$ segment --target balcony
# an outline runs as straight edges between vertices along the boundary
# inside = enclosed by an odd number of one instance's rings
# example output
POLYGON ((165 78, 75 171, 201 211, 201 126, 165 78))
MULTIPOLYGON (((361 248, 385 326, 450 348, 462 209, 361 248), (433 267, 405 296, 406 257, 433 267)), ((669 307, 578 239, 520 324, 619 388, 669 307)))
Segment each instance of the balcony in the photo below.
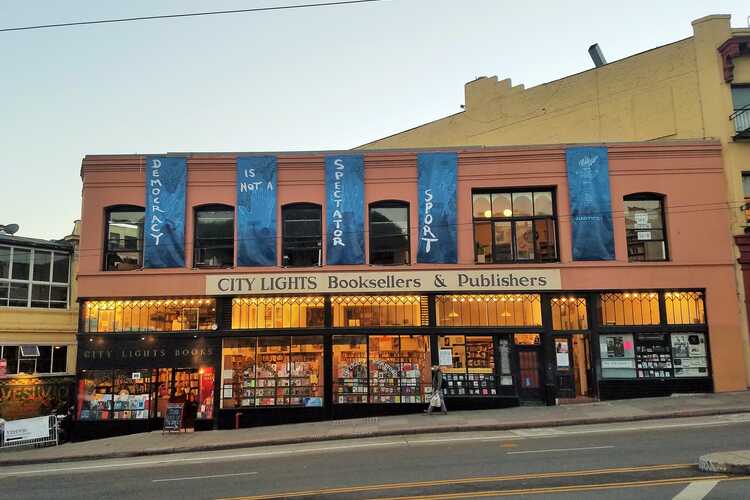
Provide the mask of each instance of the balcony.
POLYGON ((734 139, 750 139, 750 105, 736 110, 728 118, 734 122, 735 134, 734 139))

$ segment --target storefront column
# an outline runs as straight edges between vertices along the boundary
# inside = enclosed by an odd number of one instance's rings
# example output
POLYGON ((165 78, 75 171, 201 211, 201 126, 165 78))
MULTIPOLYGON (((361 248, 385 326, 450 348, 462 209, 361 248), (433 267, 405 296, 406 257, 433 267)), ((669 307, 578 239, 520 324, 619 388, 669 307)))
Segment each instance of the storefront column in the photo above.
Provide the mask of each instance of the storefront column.
POLYGON ((335 375, 333 368, 333 344, 332 340, 333 317, 330 295, 324 297, 324 312, 323 323, 327 333, 323 337, 323 375, 324 379, 323 390, 323 404, 326 418, 330 419, 333 418, 333 407, 334 403, 333 388, 333 382, 335 375))
POLYGON ((546 405, 554 405, 557 397, 556 370, 556 355, 554 341, 552 331, 551 298, 549 294, 542 294, 541 299, 541 305, 542 323, 544 331, 542 335, 543 370, 544 392, 543 397, 546 405))
POLYGON ((221 401, 221 393, 223 381, 222 367, 223 357, 222 348, 223 350, 223 342, 221 338, 216 338, 209 341, 216 353, 216 356, 214 364, 214 373, 213 416, 213 429, 218 431, 219 425, 219 413, 221 401))

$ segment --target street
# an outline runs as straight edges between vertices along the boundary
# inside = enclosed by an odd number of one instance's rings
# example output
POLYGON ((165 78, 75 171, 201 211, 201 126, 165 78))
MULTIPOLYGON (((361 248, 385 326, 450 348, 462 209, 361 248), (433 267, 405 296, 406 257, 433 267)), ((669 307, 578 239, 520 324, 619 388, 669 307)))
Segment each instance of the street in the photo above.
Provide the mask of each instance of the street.
POLYGON ((750 432, 750 414, 496 432, 440 434, 321 442, 307 444, 134 458, 7 467, 0 472, 1 498, 26 499, 148 498, 179 499, 255 498, 442 499, 525 497, 567 499, 590 498, 658 498, 699 499, 750 498, 750 478, 701 473, 695 465, 700 454, 748 447, 750 432))

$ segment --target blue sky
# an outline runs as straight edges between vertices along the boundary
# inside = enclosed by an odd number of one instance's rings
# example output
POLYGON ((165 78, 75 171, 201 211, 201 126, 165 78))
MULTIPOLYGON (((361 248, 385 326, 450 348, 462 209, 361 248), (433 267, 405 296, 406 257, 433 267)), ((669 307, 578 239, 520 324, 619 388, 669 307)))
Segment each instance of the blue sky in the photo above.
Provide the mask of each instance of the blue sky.
MULTIPOLYGON (((0 120, 0 167, 3 189, 0 198, 0 224, 19 223, 23 237, 59 238, 69 232, 80 211, 80 161, 85 154, 156 153, 171 151, 240 151, 346 149, 461 110, 464 83, 480 75, 508 77, 529 87, 592 67, 586 48, 597 41, 610 61, 693 35, 690 21, 711 13, 733 14, 733 26, 747 26, 748 1, 654 1, 507 2, 499 0, 387 0, 370 4, 1 33, 0 120)), ((112 2, 1 0, 0 28, 84 20, 294 4, 295 0, 230 0, 206 2, 178 0, 112 2)))

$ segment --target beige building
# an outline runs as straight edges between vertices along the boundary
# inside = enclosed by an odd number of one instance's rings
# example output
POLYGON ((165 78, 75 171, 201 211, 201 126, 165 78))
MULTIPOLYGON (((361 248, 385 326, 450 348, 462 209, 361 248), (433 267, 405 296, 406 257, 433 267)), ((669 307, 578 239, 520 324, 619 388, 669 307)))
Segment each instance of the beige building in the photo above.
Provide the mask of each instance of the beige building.
POLYGON ((60 240, 43 240, 0 233, 0 418, 11 420, 47 414, 54 409, 64 409, 72 399, 76 357, 76 336, 78 320, 78 309, 76 288, 78 232, 78 222, 72 234, 60 240))
MULTIPOLYGON (((747 304, 746 288, 750 283, 750 236, 745 236, 747 225, 745 205, 750 199, 750 28, 731 28, 729 15, 710 15, 692 22, 694 36, 532 88, 512 84, 510 78, 482 77, 465 84, 465 103, 463 111, 388 137, 365 144, 360 149, 518 145, 572 143, 603 143, 714 138, 721 142, 727 185, 727 204, 718 206, 677 207, 666 204, 667 217, 670 210, 727 211, 738 246, 737 291, 739 298, 747 304)), ((743 311, 742 323, 747 330, 747 314, 743 311)), ((623 255, 617 255, 617 260, 628 259, 623 255)), ((746 349, 749 332, 745 332, 746 349)))

